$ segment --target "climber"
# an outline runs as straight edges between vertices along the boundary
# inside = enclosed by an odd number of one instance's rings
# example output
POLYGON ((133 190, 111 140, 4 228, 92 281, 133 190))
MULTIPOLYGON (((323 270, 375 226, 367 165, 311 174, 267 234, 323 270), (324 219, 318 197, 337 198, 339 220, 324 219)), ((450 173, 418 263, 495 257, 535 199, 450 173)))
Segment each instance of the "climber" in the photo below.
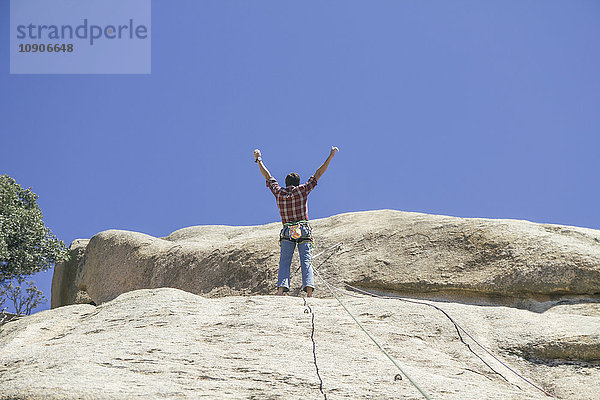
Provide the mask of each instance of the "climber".
POLYGON ((290 173, 285 178, 286 188, 280 187, 276 179, 272 176, 263 163, 259 149, 254 150, 253 154, 258 165, 261 173, 266 180, 266 185, 275 196, 283 225, 280 235, 280 256, 277 286, 277 296, 289 291, 290 279, 290 269, 292 258, 296 245, 298 246, 302 272, 302 289, 307 293, 307 297, 312 297, 314 286, 314 278, 311 266, 311 250, 313 245, 312 230, 308 222, 307 196, 316 185, 320 177, 324 174, 335 154, 340 150, 332 145, 328 158, 304 184, 300 185, 300 176, 296 173, 290 173))

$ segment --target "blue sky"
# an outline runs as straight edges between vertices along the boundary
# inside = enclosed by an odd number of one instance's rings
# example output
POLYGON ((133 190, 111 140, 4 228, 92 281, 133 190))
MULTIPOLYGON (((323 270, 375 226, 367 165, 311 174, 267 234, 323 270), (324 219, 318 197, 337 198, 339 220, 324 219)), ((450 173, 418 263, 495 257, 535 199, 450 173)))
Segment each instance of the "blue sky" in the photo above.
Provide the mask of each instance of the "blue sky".
MULTIPOLYGON (((161 237, 186 226, 207 224, 252 225, 278 221, 276 204, 251 156, 253 148, 261 148, 266 165, 278 180, 296 170, 304 181, 325 159, 332 144, 341 150, 311 196, 309 206, 312 220, 344 212, 385 208, 466 217, 511 218, 600 229, 598 170, 600 166, 600 1, 356 1, 298 2, 288 1, 156 0, 152 2, 152 73, 148 75, 9 75, 9 1, 0 1, 0 32, 5 45, 0 53, 0 173, 9 175, 38 194, 46 224, 66 243, 112 228, 133 230, 161 237)), ((51 271, 33 277, 49 299, 51 271)))

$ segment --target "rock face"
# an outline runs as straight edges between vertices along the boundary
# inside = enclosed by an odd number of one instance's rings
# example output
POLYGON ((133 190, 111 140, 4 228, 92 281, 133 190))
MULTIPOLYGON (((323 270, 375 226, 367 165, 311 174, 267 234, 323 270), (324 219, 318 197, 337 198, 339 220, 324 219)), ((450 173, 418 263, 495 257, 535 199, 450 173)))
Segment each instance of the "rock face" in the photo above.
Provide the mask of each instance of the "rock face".
MULTIPOLYGON (((52 287, 52 309, 0 326, 0 400, 197 398, 258 399, 300 398, 359 399, 424 398, 360 328, 319 280, 314 299, 299 298, 300 276, 293 273, 293 289, 288 296, 264 296, 274 291, 279 253, 277 241, 280 223, 251 227, 204 226, 182 229, 163 239, 133 232, 110 230, 71 244, 71 260, 55 268, 52 287)), ((314 262, 318 274, 339 287, 348 284, 377 293, 403 294, 404 298, 383 299, 341 290, 340 295, 351 312, 432 399, 546 399, 547 393, 560 399, 597 400, 600 386, 600 232, 587 229, 510 220, 465 219, 385 210, 340 215, 311 222, 318 242, 314 262)))
MULTIPOLYGON (((361 330, 334 298, 309 298, 307 308, 302 298, 291 296, 238 296, 206 298, 176 289, 164 288, 129 292, 98 306, 83 304, 61 307, 8 323, 0 328, 0 400, 71 399, 143 399, 174 398, 279 399, 322 398, 316 366, 322 381, 322 389, 329 399, 420 399, 424 398, 361 330), (312 336, 314 340, 316 359, 315 367, 312 336)), ((600 304, 561 304, 540 313, 501 306, 482 306, 426 301, 441 308, 500 360, 541 388, 560 399, 597 399, 600 390, 600 304)), ((517 376, 481 349, 463 332, 461 340, 453 323, 440 311, 427 305, 362 296, 352 297, 341 295, 347 307, 412 378, 434 399, 547 399, 546 395, 517 376)))
MULTIPOLYGON (((311 222, 317 241, 316 253, 328 250, 314 262, 319 271, 334 279, 375 290, 415 295, 422 294, 447 298, 484 298, 493 303, 514 304, 532 299, 538 302, 566 296, 595 296, 600 294, 600 232, 589 229, 512 220, 468 219, 386 210, 342 214, 311 222)), ((55 268, 52 289, 52 307, 81 303, 101 304, 129 291, 144 288, 172 287, 208 296, 273 293, 276 280, 279 250, 277 242, 280 223, 242 227, 222 226, 200 226, 181 229, 164 238, 157 238, 140 233, 112 230, 99 233, 90 240, 78 240, 71 245, 72 261, 55 268)), ((300 273, 292 274, 292 284, 298 293, 300 273)), ((328 296, 321 285, 315 292, 315 296, 328 296)), ((298 263, 295 259, 291 272, 296 270, 298 263)))

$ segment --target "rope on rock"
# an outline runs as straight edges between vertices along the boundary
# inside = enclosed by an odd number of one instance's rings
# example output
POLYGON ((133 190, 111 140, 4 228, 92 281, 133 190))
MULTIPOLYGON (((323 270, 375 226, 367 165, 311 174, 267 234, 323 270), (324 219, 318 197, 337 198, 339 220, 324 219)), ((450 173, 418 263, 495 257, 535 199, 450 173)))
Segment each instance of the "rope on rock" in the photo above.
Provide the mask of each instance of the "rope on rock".
MULTIPOLYGON (((330 286, 321 276, 313 265, 312 267, 315 274, 325 285, 344 309, 365 333, 377 346, 390 360, 409 381, 423 396, 426 400, 432 400, 429 396, 402 368, 399 364, 383 347, 366 329, 358 320, 346 306, 341 300, 330 286)), ((312 258, 315 258, 331 248, 335 247, 342 243, 341 241, 339 244, 334 245, 315 256, 312 258)))
POLYGON ((315 319, 315 315, 310 306, 307 302, 304 296, 304 306, 306 307, 305 314, 310 312, 311 316, 312 324, 311 338, 313 346, 314 366, 315 364, 316 373, 320 383, 319 385, 319 389, 323 396, 324 396, 324 400, 327 400, 327 397, 323 390, 323 382, 319 372, 317 361, 316 350, 316 344, 314 339, 315 325, 314 321, 315 319))
MULTIPOLYGON (((475 355, 487 366, 494 372, 499 375, 505 380, 508 381, 504 376, 496 371, 478 355, 474 352, 468 344, 464 341, 460 331, 461 331, 490 356, 518 377, 520 378, 549 397, 554 398, 554 396, 513 369, 492 353, 480 343, 444 310, 440 307, 426 302, 407 299, 396 296, 389 296, 379 295, 353 286, 344 282, 338 282, 350 288, 355 291, 374 297, 385 299, 393 299, 410 303, 424 305, 434 308, 441 312, 454 324, 460 339, 469 349, 475 355)), ((313 264, 311 265, 315 273, 326 286, 338 301, 372 340, 375 341, 343 304, 331 288, 333 288, 343 293, 343 290, 327 283, 323 277, 317 271, 313 264)), ((409 380, 428 399, 429 399, 412 380, 397 364, 377 342, 375 342, 382 351, 386 354, 409 380)), ((333 248, 337 247, 344 242, 341 242, 324 250, 316 256, 314 258, 333 248)), ((322 262, 319 266, 323 264, 322 262)))
MULTIPOLYGON (((340 242, 336 244, 327 248, 316 255, 312 256, 311 255, 311 260, 317 257, 334 248, 339 246, 344 243, 342 242, 340 242)), ((321 261, 321 265, 323 263, 333 255, 333 253, 332 252, 322 263, 321 261)), ((301 265, 299 265, 296 270, 295 273, 298 273, 301 267, 301 265)))
POLYGON ((446 311, 435 305, 429 303, 392 296, 384 296, 380 295, 360 289, 344 283, 344 284, 352 289, 370 296, 385 299, 392 299, 415 304, 426 305, 436 309, 443 313, 454 325, 458 333, 460 339, 469 349, 475 355, 487 366, 494 372, 499 375, 505 380, 508 381, 504 376, 493 369, 493 368, 471 349, 469 345, 465 343, 459 330, 459 329, 476 344, 489 355, 508 370, 527 383, 540 391, 549 397, 556 397, 551 394, 522 375, 509 366, 495 355, 489 351, 486 347, 481 344, 468 332, 451 317, 446 311))

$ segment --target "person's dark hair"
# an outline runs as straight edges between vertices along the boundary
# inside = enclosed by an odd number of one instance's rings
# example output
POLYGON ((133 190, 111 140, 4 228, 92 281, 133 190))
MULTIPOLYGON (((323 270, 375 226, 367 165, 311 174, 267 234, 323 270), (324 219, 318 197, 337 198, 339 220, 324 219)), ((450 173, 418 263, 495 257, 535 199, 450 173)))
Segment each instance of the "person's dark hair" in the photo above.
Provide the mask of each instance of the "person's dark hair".
POLYGON ((299 186, 300 184, 300 178, 298 174, 294 172, 287 175, 285 180, 286 186, 286 187, 293 186, 299 186))

